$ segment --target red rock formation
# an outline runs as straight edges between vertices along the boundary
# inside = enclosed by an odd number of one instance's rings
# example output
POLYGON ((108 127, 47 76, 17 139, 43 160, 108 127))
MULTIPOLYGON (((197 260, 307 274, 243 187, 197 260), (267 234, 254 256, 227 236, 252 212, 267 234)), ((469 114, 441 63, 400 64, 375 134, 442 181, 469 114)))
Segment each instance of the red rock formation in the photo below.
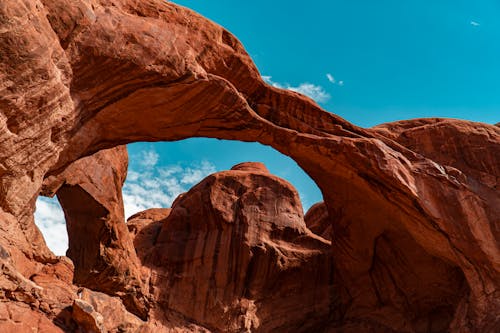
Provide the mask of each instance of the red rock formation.
MULTIPOLYGON (((279 90, 265 83, 240 43, 223 28, 186 9, 161 0, 140 1, 136 0, 4 0, 0 5, 0 194, 0 243, 8 259, 0 276, 0 293, 10 309, 0 311, 0 318, 7 318, 8 329, 24 330, 13 318, 49 318, 37 320, 42 326, 55 320, 68 330, 76 325, 68 308, 78 296, 71 285, 58 277, 53 285, 64 284, 59 304, 47 307, 49 296, 35 292, 39 286, 32 278, 63 262, 49 251, 33 221, 35 201, 45 178, 59 175, 70 163, 101 150, 134 141, 175 140, 197 136, 254 141, 269 145, 294 159, 321 188, 332 224, 332 250, 335 286, 338 294, 331 306, 329 325, 333 330, 422 332, 426 331, 497 332, 500 326, 500 307, 499 200, 500 129, 495 126, 455 120, 418 120, 366 129, 361 129, 319 108, 313 101, 294 92, 279 90)), ((160 324, 154 316, 149 321, 158 327, 172 327, 173 316, 163 318, 160 324)), ((181 317, 174 326, 188 327, 181 317)))
POLYGON ((158 209, 153 208, 133 215, 127 220, 127 226, 132 238, 136 252, 141 261, 144 263, 147 256, 154 248, 156 240, 161 229, 163 221, 169 216, 171 209, 168 208, 158 209))
POLYGON ((75 284, 121 297, 129 309, 143 318, 147 316, 146 286, 142 280, 141 267, 125 223, 123 203, 121 191, 126 176, 128 164, 128 157, 125 145, 101 151, 89 157, 82 158, 72 164, 56 177, 48 177, 44 183, 44 194, 53 196, 55 192, 65 214, 69 242, 68 257, 72 259, 75 266, 75 284))
POLYGON ((108 295, 83 288, 79 292, 79 299, 75 300, 73 307, 73 317, 80 327, 88 327, 87 331, 104 332, 134 332, 145 331, 146 323, 127 311, 124 307, 120 299, 111 297, 108 295))
POLYGON ((155 298, 159 306, 178 312, 198 323, 215 331, 238 332, 243 330, 268 332, 277 330, 289 331, 313 329, 328 319, 331 290, 331 277, 330 244, 308 231, 303 220, 302 209, 296 190, 285 181, 269 174, 264 166, 253 164, 239 164, 230 171, 213 174, 194 187, 174 204, 168 217, 163 221, 161 230, 156 238, 154 250, 144 264, 152 267, 156 278, 152 283, 157 286, 166 285, 170 287, 158 289, 155 298))
POLYGON ((37 274, 29 279, 21 275, 15 267, 15 263, 9 252, 0 245, 0 332, 65 332, 51 320, 50 312, 62 312, 64 308, 70 305, 72 301, 71 294, 75 292, 75 288, 71 285, 73 267, 69 260, 62 260, 54 265, 48 264, 37 274))
POLYGON ((306 214, 304 218, 307 226, 312 232, 326 239, 331 241, 332 237, 332 221, 329 216, 328 209, 324 203, 325 202, 319 202, 310 207, 306 214))
MULTIPOLYGON (((441 174, 437 176, 445 181, 426 184, 427 189, 420 194, 420 200, 428 200, 434 213, 441 217, 435 221, 458 253, 456 262, 463 272, 471 289, 469 295, 464 295, 451 328, 458 331, 466 329, 474 330, 477 322, 483 321, 485 331, 496 331, 500 326, 499 318, 500 308, 500 294, 498 286, 500 267, 500 190, 500 131, 494 127, 470 122, 440 119, 422 119, 411 121, 405 121, 381 125, 374 128, 415 152, 421 154, 435 163, 441 174), (452 194, 454 188, 460 193, 456 196, 452 194), (471 317, 477 319, 475 323, 467 320, 471 317)), ((436 243, 435 248, 441 247, 436 243)))

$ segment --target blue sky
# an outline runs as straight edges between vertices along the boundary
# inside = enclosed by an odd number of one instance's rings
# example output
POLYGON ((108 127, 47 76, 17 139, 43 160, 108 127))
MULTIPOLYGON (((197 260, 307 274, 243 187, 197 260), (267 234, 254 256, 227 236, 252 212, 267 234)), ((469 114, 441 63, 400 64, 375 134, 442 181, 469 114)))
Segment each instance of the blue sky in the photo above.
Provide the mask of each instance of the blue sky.
MULTIPOLYGON (((225 27, 240 39, 267 81, 277 86, 305 93, 317 100, 326 110, 335 113, 360 126, 368 127, 385 122, 418 117, 448 117, 493 123, 500 122, 500 34, 500 2, 491 0, 450 0, 428 1, 361 0, 281 1, 178 0, 173 2, 191 8, 225 27)), ((270 148, 259 144, 197 138, 178 142, 158 143, 137 143, 129 145, 130 165, 124 195, 127 216, 138 210, 159 206, 167 207, 178 194, 187 190, 206 175, 215 171, 229 169, 232 165, 245 161, 263 161, 271 172, 290 181, 299 190, 305 209, 321 199, 321 194, 313 182, 293 161, 270 148)), ((63 254, 66 248, 63 219, 55 200, 39 199, 36 219, 50 246, 56 253, 63 254)))
POLYGON ((429 1, 359 0, 299 1, 295 0, 211 1, 179 0, 174 2, 191 8, 225 27, 240 39, 254 60, 262 75, 271 76, 273 81, 298 86, 305 81, 322 87, 332 97, 321 105, 325 108, 360 126, 372 126, 379 123, 407 118, 441 116, 494 123, 500 121, 500 20, 500 2, 496 0, 449 0, 429 1), (331 84, 326 77, 327 73, 344 82, 343 86, 331 84))

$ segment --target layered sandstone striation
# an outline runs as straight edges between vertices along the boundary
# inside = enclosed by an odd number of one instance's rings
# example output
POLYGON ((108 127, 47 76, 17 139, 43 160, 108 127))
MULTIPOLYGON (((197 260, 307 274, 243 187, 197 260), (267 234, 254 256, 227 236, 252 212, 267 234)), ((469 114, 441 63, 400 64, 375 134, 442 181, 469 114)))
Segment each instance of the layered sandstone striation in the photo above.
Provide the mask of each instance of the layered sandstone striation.
POLYGON ((39 332, 75 331, 84 327, 111 331, 300 331, 321 330, 336 332, 497 332, 500 328, 500 251, 499 247, 500 203, 500 127, 458 120, 430 119, 405 121, 363 129, 323 110, 307 97, 266 85, 240 42, 225 29, 184 8, 161 0, 5 0, 0 3, 0 260, 0 331, 39 332), (244 165, 208 178, 176 201, 171 210, 144 212, 124 224, 121 188, 126 172, 126 157, 120 145, 137 141, 168 141, 200 136, 258 142, 268 145, 293 158, 321 188, 325 200, 304 218, 290 186, 268 174, 260 164, 244 165), (51 254, 33 221, 36 197, 41 193, 58 196, 65 209, 71 245, 68 258, 51 254), (83 296, 79 287, 102 292, 99 303, 83 296), (107 297, 115 310, 114 314, 103 306, 107 297), (105 313, 110 318, 107 326, 98 319, 105 313), (112 324, 122 320, 131 325, 122 327, 112 324))

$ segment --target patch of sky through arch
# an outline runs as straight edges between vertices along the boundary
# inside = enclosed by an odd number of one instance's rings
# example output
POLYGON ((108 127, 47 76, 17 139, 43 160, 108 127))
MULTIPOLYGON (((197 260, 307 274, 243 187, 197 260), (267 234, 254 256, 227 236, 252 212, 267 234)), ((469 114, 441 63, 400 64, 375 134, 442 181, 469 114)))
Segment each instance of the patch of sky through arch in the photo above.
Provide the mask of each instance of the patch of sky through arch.
POLYGON ((290 158, 269 147, 256 143, 200 138, 192 138, 175 142, 145 143, 136 143, 128 145, 129 157, 129 171, 123 191, 125 213, 127 217, 138 211, 153 207, 169 207, 175 198, 181 193, 185 192, 209 174, 217 171, 228 170, 234 165, 242 162, 253 161, 263 162, 271 173, 287 180, 296 188, 299 194, 305 211, 313 204, 322 200, 320 190, 308 175, 290 158))

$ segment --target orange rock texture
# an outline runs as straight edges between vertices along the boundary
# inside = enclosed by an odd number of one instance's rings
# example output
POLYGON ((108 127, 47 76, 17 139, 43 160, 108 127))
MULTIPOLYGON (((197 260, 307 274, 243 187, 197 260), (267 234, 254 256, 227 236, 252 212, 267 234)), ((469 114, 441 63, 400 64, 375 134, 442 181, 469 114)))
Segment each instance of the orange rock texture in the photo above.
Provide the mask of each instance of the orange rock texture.
POLYGON ((254 164, 241 164, 231 170, 211 175, 194 187, 175 202, 169 215, 162 223, 154 242, 154 246, 144 260, 144 264, 153 270, 152 285, 157 286, 169 285, 169 288, 158 288, 153 295, 159 307, 179 312, 214 331, 274 331, 279 329, 285 331, 310 330, 328 319, 332 287, 331 276, 330 243, 308 230, 305 224, 298 194, 292 186, 283 180, 269 174, 264 166, 256 168, 254 164))
POLYGON ((267 85, 239 41, 225 29, 187 9, 161 0, 2 0, 0 8, 0 332, 500 332, 500 127, 458 120, 421 119, 385 124, 365 130, 323 110, 307 97, 267 85), (173 141, 191 137, 204 137, 261 142, 294 159, 320 187, 325 202, 315 206, 304 216, 295 189, 283 180, 269 174, 264 166, 253 162, 208 177, 175 201, 171 209, 148 210, 124 221, 121 188, 126 175, 127 157, 123 144, 139 141, 173 141), (49 251, 33 219, 37 195, 57 195, 65 212, 70 242, 68 257, 56 257, 49 251))
POLYGON ((128 163, 128 154, 125 146, 119 146, 113 149, 103 150, 91 156, 80 159, 69 166, 60 175, 48 177, 44 182, 43 191, 44 195, 51 195, 56 194, 65 215, 69 241, 69 248, 66 255, 73 261, 75 267, 74 282, 92 289, 121 297, 125 305, 133 312, 142 317, 147 317, 147 287, 142 278, 140 264, 126 225, 124 221, 124 213, 121 189, 126 176, 128 163))

